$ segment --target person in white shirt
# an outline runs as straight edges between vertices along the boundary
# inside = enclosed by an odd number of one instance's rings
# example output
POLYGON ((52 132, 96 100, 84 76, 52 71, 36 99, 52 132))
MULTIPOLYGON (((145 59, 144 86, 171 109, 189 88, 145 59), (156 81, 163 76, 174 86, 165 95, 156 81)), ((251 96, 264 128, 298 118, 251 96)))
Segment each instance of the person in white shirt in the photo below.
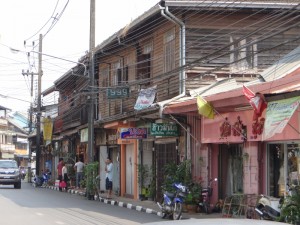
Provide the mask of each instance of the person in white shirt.
POLYGON ((84 163, 82 162, 80 158, 79 158, 77 162, 75 163, 74 168, 76 171, 76 188, 80 188, 80 183, 83 178, 84 163))
POLYGON ((63 180, 65 183, 65 187, 64 187, 67 192, 68 186, 68 182, 69 178, 68 180, 68 174, 67 167, 64 161, 63 163, 62 172, 62 176, 63 180))
POLYGON ((113 164, 110 158, 107 158, 105 162, 106 162, 105 173, 106 171, 106 189, 108 192, 107 197, 109 200, 112 196, 112 191, 113 181, 112 183, 113 175, 113 164))

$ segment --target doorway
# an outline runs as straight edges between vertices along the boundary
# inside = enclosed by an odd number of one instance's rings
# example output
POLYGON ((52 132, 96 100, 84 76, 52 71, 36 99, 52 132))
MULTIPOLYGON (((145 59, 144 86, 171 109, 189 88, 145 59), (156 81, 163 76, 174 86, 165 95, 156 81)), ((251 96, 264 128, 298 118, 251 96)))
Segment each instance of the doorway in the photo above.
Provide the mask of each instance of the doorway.
POLYGON ((243 193, 243 156, 242 158, 243 149, 242 144, 231 144, 229 145, 223 144, 219 146, 219 181, 220 185, 219 192, 219 197, 223 199, 228 196, 239 193, 243 193))

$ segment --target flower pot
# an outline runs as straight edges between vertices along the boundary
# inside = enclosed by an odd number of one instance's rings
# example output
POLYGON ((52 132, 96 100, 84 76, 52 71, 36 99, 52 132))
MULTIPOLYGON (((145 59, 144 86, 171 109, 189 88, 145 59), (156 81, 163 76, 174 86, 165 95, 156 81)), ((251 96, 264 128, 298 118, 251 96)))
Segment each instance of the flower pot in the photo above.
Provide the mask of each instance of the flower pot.
POLYGON ((195 204, 186 204, 186 209, 188 213, 196 213, 197 207, 197 205, 195 204))

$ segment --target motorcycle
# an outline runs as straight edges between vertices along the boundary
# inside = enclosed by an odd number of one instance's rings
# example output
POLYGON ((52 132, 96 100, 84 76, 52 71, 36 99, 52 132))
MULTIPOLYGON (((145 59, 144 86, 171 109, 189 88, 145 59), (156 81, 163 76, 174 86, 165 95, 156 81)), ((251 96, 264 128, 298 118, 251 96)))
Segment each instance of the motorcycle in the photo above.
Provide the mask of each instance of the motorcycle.
POLYGON ((201 192, 201 198, 198 204, 200 211, 205 212, 207 214, 209 214, 211 210, 210 209, 210 198, 212 195, 213 190, 212 186, 212 182, 219 180, 216 178, 209 180, 208 185, 207 187, 202 189, 201 192))
POLYGON ((162 218, 166 218, 168 216, 172 218, 174 220, 179 220, 181 217, 183 206, 184 199, 186 196, 188 191, 187 187, 183 185, 180 183, 175 183, 172 185, 175 189, 175 193, 171 193, 166 191, 163 194, 163 199, 162 203, 157 202, 157 204, 161 210, 162 215, 161 213, 162 218))
POLYGON ((33 186, 36 187, 46 187, 48 184, 48 182, 50 178, 50 173, 43 173, 42 176, 35 176, 33 182, 33 186))
MULTIPOLYGON (((258 201, 255 208, 255 212, 257 213, 260 218, 260 219, 277 221, 279 218, 281 214, 281 207, 284 202, 284 197, 278 198, 273 197, 265 195, 261 195, 261 196, 258 201)), ((293 195, 294 188, 293 188, 288 185, 287 184, 288 195, 291 196, 293 195)))
POLYGON ((277 198, 270 196, 265 195, 261 195, 261 196, 257 203, 255 208, 255 212, 258 214, 261 219, 268 220, 276 220, 280 215, 280 207, 283 201, 283 198, 277 198))

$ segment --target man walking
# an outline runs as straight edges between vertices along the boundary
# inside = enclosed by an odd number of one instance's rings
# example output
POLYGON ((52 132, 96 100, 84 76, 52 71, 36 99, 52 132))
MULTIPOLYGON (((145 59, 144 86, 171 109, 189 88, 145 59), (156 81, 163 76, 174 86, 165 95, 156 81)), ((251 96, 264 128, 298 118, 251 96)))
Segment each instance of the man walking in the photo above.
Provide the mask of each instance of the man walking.
POLYGON ((82 159, 78 158, 78 161, 75 163, 74 168, 76 171, 76 188, 80 188, 80 183, 83 178, 83 174, 84 164, 81 160, 82 159))
POLYGON ((110 199, 111 199, 112 195, 112 190, 113 182, 112 184, 113 174, 113 164, 110 158, 107 158, 105 162, 106 164, 105 170, 106 174, 106 190, 108 191, 107 198, 110 199))

